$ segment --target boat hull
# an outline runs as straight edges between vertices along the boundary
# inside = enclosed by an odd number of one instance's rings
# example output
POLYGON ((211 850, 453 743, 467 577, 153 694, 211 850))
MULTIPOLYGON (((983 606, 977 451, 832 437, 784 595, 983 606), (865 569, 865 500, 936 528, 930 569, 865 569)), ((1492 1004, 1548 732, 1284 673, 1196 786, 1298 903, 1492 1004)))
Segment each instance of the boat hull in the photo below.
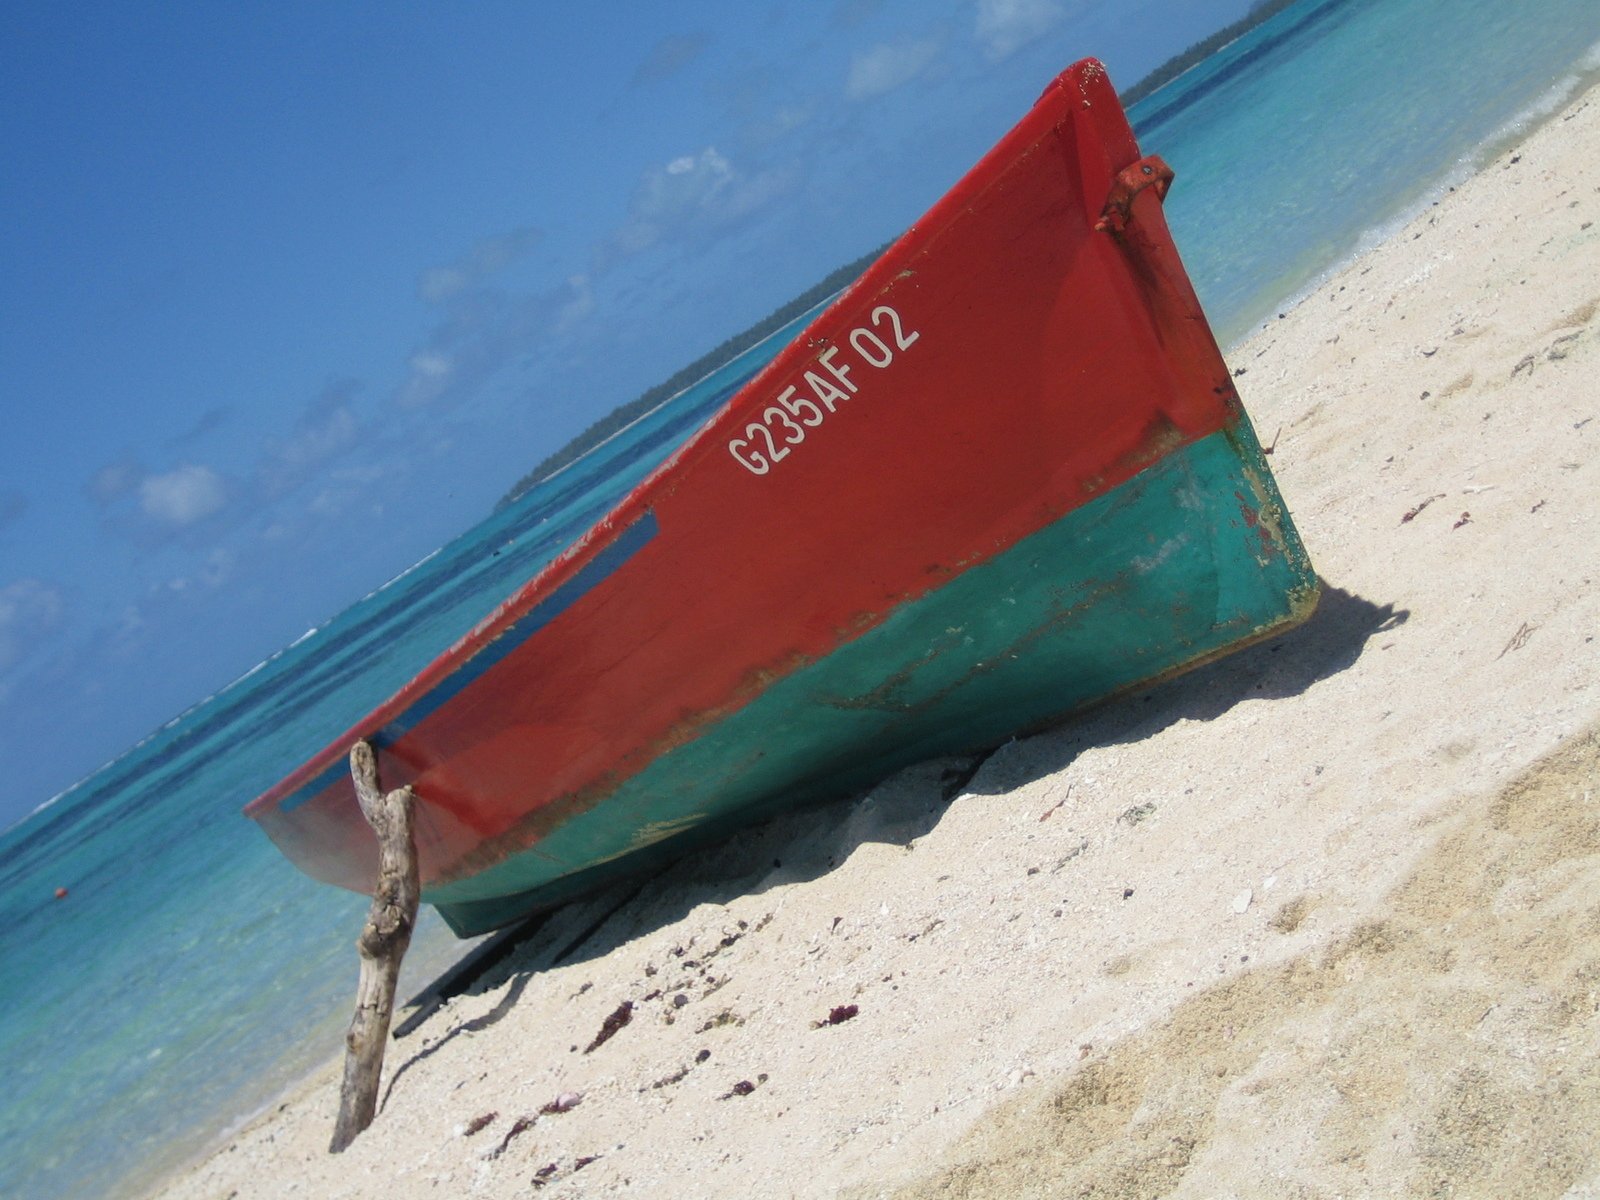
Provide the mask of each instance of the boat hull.
POLYGON ((1251 643, 1305 617, 1316 604, 1317 590, 1304 555, 1281 540, 1283 510, 1247 429, 1240 427, 1194 443, 918 601, 901 606, 890 619, 824 659, 797 670, 690 744, 662 756, 598 806, 477 876, 432 890, 430 899, 459 934, 479 932, 585 892, 636 868, 679 855, 693 845, 798 804, 846 795, 926 757, 984 749, 1014 734, 1052 725, 1073 712, 1251 643))
POLYGON ((1068 70, 989 156, 618 509, 397 696, 248 810, 297 863, 320 879, 367 890, 376 853, 343 770, 343 750, 358 737, 375 743, 386 784, 416 787, 425 897, 464 935, 556 903, 747 820, 861 787, 922 756, 981 748, 1285 627, 1311 611, 1317 585, 1166 232, 1157 197, 1104 71, 1090 61, 1068 70))

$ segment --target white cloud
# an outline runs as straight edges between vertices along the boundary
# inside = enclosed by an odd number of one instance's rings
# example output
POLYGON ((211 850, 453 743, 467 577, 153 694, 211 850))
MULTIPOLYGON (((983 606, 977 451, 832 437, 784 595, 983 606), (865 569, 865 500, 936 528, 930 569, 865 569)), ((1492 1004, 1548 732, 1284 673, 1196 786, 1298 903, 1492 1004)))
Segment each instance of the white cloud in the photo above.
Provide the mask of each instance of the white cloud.
POLYGON ((592 313, 596 305, 590 279, 586 274, 579 273, 569 277, 567 281, 570 292, 570 299, 561 307, 557 319, 558 328, 565 332, 571 329, 592 313))
POLYGON ((360 435, 360 425, 352 403, 361 385, 352 380, 339 380, 329 385, 304 408, 287 438, 272 445, 262 464, 261 472, 268 491, 273 494, 281 494, 300 483, 312 470, 354 444, 360 435))
POLYGON ((230 551, 220 547, 212 550, 206 557, 200 568, 190 575, 175 577, 158 586, 170 592, 181 593, 197 587, 215 588, 220 586, 232 577, 236 563, 236 556, 230 551))
POLYGON ((782 141, 812 121, 816 115, 815 108, 802 103, 785 103, 774 109, 763 108, 761 116, 751 115, 745 120, 739 131, 740 140, 747 147, 758 149, 766 148, 782 141))
POLYGON ((9 668, 40 638, 54 631, 60 625, 65 606, 63 597, 59 589, 36 578, 25 578, 0 589, 0 671, 9 668))
POLYGON ((358 429, 354 412, 347 406, 341 406, 325 415, 319 423, 297 429, 295 435, 281 447, 279 452, 284 461, 294 464, 317 463, 329 457, 352 442, 358 429))
POLYGON ((174 448, 183 446, 205 437, 228 422, 233 416, 233 408, 223 405, 215 405, 203 412, 186 431, 169 439, 167 445, 174 448))
POLYGON ((578 274, 536 293, 520 295, 497 289, 477 288, 461 293, 407 361, 407 374, 390 399, 397 408, 410 411, 465 402, 490 383, 503 369, 539 349, 585 313, 589 304, 587 276, 578 274))
POLYGON ((435 401, 447 391, 451 384, 455 366, 450 357, 444 353, 432 350, 415 353, 410 359, 408 377, 396 396, 396 403, 403 409, 419 409, 435 401))
POLYGON ((709 37, 703 33, 696 32, 688 34, 671 34, 660 39, 634 73, 631 81, 634 86, 659 81, 679 72, 699 57, 709 43, 709 37))
POLYGON ((532 227, 523 227, 480 240, 464 255, 453 262, 424 270, 418 281, 418 295, 429 303, 440 303, 457 296, 530 253, 544 237, 542 231, 532 227))
POLYGON ((458 267, 452 266, 440 266, 426 269, 418 279, 418 295, 424 300, 431 303, 438 303, 463 290, 471 283, 469 275, 458 267))
MULTIPOLYGON (((337 516, 361 502, 371 489, 372 485, 396 473, 395 465, 368 465, 340 467, 329 472, 321 486, 306 506, 306 512, 318 517, 337 516)), ((441 439, 430 443, 430 452, 441 455, 447 448, 447 442, 441 439)), ((269 529, 263 536, 270 538, 276 535, 269 529)))
POLYGON ((107 507, 137 490, 145 475, 143 467, 131 458, 109 464, 97 470, 85 486, 86 493, 101 508, 107 507))
POLYGON ((697 154, 680 156, 659 167, 652 167, 643 174, 630 202, 628 221, 612 236, 610 249, 623 255, 637 253, 671 237, 699 237, 748 217, 793 187, 791 174, 774 169, 747 176, 714 147, 707 147, 697 154))
POLYGON ((708 147, 696 155, 681 156, 661 167, 648 170, 641 179, 630 205, 630 219, 618 236, 620 247, 629 252, 642 250, 660 239, 665 229, 686 224, 715 211, 721 200, 735 187, 735 173, 729 160, 713 147, 708 147))
POLYGON ((852 100, 865 100, 888 93, 916 79, 932 64, 941 46, 935 37, 912 42, 884 44, 856 55, 852 60, 846 84, 846 96, 852 100))
POLYGON ((452 366, 448 357, 440 353, 422 352, 413 356, 410 362, 411 369, 419 376, 428 379, 445 379, 451 372, 452 366))
POLYGON ((1055 0, 978 0, 975 34, 990 62, 999 62, 1045 34, 1065 16, 1063 9, 1055 0))
POLYGON ((148 476, 137 485, 140 507, 147 515, 174 526, 187 526, 213 515, 227 503, 226 488, 220 476, 211 468, 199 465, 184 465, 164 474, 148 476))

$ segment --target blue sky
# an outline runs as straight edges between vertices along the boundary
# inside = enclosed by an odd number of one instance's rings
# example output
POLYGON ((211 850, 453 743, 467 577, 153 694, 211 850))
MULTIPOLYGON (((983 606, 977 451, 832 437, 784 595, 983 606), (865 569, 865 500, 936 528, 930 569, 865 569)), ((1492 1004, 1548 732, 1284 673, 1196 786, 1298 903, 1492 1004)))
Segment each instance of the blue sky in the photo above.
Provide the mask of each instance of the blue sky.
POLYGON ((9 5, 0 20, 0 506, 0 824, 8 823, 484 516, 513 481, 586 425, 908 225, 1018 117, 1059 69, 1094 53, 1124 87, 1162 60, 1244 13, 1248 0, 839 0, 810 4, 360 4, 334 3, 9 5))

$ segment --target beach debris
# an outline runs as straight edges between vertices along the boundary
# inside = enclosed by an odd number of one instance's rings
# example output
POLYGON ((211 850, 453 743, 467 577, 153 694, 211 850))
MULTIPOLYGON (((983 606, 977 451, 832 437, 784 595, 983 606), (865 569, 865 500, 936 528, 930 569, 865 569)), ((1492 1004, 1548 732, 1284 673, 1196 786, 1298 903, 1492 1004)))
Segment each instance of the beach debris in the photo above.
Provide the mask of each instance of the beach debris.
POLYGON ((1458 519, 1452 526, 1452 530, 1460 528, 1467 524, 1471 523, 1471 516, 1469 512, 1463 511, 1458 519))
POLYGON ((490 1111, 479 1116, 470 1121, 462 1128, 461 1135, 465 1137, 470 1137, 481 1131, 496 1120, 499 1114, 495 1111, 490 1111))
POLYGON ((1123 811, 1117 819, 1118 823, 1136 826, 1156 811, 1157 806, 1152 802, 1147 802, 1142 804, 1132 806, 1123 811))
POLYGON ((702 1064, 710 1059, 710 1050, 702 1048, 696 1055, 692 1063, 683 1066, 675 1072, 655 1081, 646 1088, 639 1088, 640 1093, 649 1090, 656 1090, 675 1085, 687 1077, 693 1066, 702 1064))
POLYGON ((59 901, 68 897, 70 891, 64 886, 58 886, 54 892, 54 898, 59 901))
POLYGON ((686 1065, 669 1075, 657 1080, 650 1084, 648 1089, 640 1088, 641 1092, 647 1090, 658 1090, 662 1088, 675 1085, 683 1080, 692 1069, 690 1065, 686 1065))
POLYGON ((1242 914, 1249 908, 1253 898, 1253 889, 1246 888, 1234 897, 1231 904, 1232 910, 1237 914, 1242 914))
POLYGON ((1135 893, 1133 887, 1124 887, 1122 894, 1122 898, 1125 900, 1132 898, 1135 893))
POLYGON ((580 1170, 601 1158, 601 1155, 593 1155, 583 1156, 576 1159, 572 1168, 573 1172, 580 1170))
POLYGON ((696 1033, 704 1033, 716 1028, 732 1025, 744 1025, 744 1020, 729 1009, 725 1009, 710 1018, 698 1029, 696 1033))
POLYGON ((511 1141, 534 1125, 534 1118, 526 1115, 518 1118, 506 1132, 497 1146, 484 1157, 491 1160, 498 1158, 505 1152, 511 1141))
POLYGON ((1417 517, 1423 511, 1437 500, 1445 498, 1445 494, 1441 493, 1428 497, 1406 512, 1400 520, 1401 524, 1409 523, 1417 517))
POLYGON ((1057 873, 1068 863, 1088 850, 1089 843, 1087 838, 1081 838, 1078 844, 1070 849, 1060 857, 1052 868, 1050 873, 1057 873))
POLYGON ((1067 803, 1071 796, 1073 784, 1069 783, 1065 791, 1059 800, 1049 808, 1044 811, 1038 819, 1041 822, 1048 820, 1055 812, 1067 803))
POLYGON ((1311 907, 1311 903, 1307 895, 1301 894, 1282 904, 1269 921, 1269 925, 1276 931, 1282 934, 1289 934, 1295 932, 1303 922, 1311 907))
POLYGON ((1537 627, 1527 622, 1523 622, 1496 658, 1496 662, 1508 653, 1520 649, 1526 644, 1537 627))
POLYGON ((763 1073, 758 1075, 756 1081, 741 1080, 732 1085, 729 1091, 716 1098, 720 1100, 726 1100, 736 1096, 742 1097, 752 1094, 758 1086, 765 1083, 768 1079, 768 1075, 763 1073))
POLYGON ((413 934, 420 900, 420 876, 413 826, 413 793, 409 786, 384 793, 380 784, 375 753, 370 743, 359 741, 350 747, 349 764, 360 808, 377 837, 379 853, 378 879, 366 922, 356 944, 361 961, 355 1010, 346 1038, 347 1051, 338 1112, 329 1153, 341 1153, 370 1125, 375 1115, 384 1055, 389 1033, 400 966, 413 934))
POLYGON ((540 1188, 546 1185, 559 1169, 559 1163, 553 1161, 537 1170, 530 1181, 533 1187, 540 1188))
POLYGON ((1537 513, 1546 505, 1547 501, 1546 499, 1542 499, 1529 509, 1530 515, 1537 513))
POLYGON ((606 1017, 599 1031, 591 1042, 584 1050, 583 1054, 589 1054, 609 1040, 632 1019, 633 1002, 625 999, 613 1012, 606 1017))
POLYGON ((566 1091, 559 1094, 540 1109, 541 1115, 554 1115, 568 1112, 579 1105, 582 1099, 581 1093, 566 1091))
POLYGON ((1262 449, 1263 456, 1270 456, 1274 454, 1277 444, 1282 432, 1282 426, 1280 425, 1275 432, 1271 442, 1262 449))
POLYGON ((859 1012, 859 1007, 855 1003, 833 1007, 827 1016, 812 1023, 812 1028, 821 1028, 841 1024, 856 1017, 859 1012))

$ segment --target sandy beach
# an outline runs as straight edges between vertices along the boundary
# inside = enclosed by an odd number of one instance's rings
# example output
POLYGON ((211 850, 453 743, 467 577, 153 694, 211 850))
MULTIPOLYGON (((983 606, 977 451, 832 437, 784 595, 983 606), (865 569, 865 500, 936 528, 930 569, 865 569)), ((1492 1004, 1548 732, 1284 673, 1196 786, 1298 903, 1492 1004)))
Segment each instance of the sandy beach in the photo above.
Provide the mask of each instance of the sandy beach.
POLYGON ((1600 564, 1600 90, 1592 90, 1227 356, 1326 592, 1318 613, 1299 630, 980 759, 924 763, 859 797, 754 830, 651 881, 564 910, 474 985, 391 1045, 378 1120, 343 1156, 325 1153, 336 1107, 337 1062, 158 1193, 174 1200, 298 1196, 1070 1197, 1600 1196, 1600 564))

